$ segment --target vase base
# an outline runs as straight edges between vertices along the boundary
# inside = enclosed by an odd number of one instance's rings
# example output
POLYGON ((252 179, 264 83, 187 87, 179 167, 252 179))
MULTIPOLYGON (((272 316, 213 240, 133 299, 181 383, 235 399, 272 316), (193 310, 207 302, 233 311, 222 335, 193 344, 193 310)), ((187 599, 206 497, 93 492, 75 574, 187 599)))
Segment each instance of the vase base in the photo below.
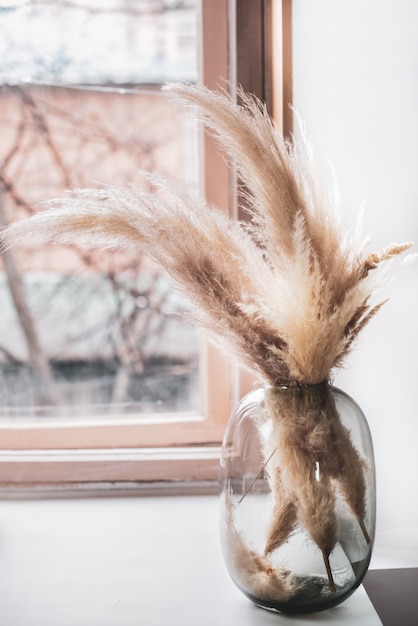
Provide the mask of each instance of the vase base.
POLYGON ((343 602, 351 596, 358 587, 360 583, 350 588, 337 586, 335 592, 331 592, 325 579, 318 577, 308 577, 304 578, 300 578, 301 588, 293 597, 285 601, 279 602, 261 599, 241 589, 246 596, 250 600, 259 607, 276 613, 289 614, 306 614, 318 612, 332 608, 343 602))

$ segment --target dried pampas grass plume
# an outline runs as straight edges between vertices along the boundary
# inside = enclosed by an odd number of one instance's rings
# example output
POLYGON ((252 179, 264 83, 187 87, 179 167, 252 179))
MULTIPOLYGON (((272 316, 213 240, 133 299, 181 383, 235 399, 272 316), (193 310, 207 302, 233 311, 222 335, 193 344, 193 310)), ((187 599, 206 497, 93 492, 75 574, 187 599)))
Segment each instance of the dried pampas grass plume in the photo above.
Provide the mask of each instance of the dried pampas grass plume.
POLYGON ((213 131, 228 154, 237 164, 239 174, 248 191, 252 223, 250 227, 232 221, 214 207, 209 207, 201 200, 163 182, 159 183, 161 195, 142 192, 132 186, 73 191, 67 199, 50 202, 48 210, 6 228, 0 236, 3 248, 19 242, 56 242, 84 247, 119 248, 137 246, 165 268, 173 281, 193 302, 195 321, 206 330, 210 337, 247 368, 254 370, 266 381, 275 384, 313 384, 327 380, 332 369, 342 364, 358 334, 383 304, 371 304, 372 295, 385 277, 385 265, 410 247, 409 243, 390 246, 381 252, 366 254, 357 228, 351 233, 341 232, 336 195, 323 188, 316 173, 311 149, 305 138, 293 145, 286 143, 258 100, 240 92, 241 105, 236 104, 228 96, 190 85, 174 84, 165 88, 173 97, 189 105, 196 105, 205 122, 213 131))

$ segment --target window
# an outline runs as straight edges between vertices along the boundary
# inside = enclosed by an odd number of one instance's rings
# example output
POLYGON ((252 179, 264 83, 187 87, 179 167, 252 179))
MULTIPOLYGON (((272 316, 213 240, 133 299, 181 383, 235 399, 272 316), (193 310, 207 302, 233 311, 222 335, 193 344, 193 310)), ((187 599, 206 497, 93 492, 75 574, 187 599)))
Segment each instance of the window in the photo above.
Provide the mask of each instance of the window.
MULTIPOLYGON (((110 130, 119 117, 126 123, 117 128, 136 128, 137 121, 126 117, 125 101, 140 99, 128 111, 138 111, 145 97, 149 105, 142 113, 144 128, 157 127, 152 117, 163 101, 154 81, 175 77, 193 81, 193 69, 189 67, 191 27, 194 19, 199 26, 200 80, 213 89, 225 77, 264 98, 277 118, 282 118, 282 20, 288 20, 290 3, 273 0, 194 0, 179 2, 153 0, 124 3, 122 14, 118 0, 101 3, 90 0, 78 0, 70 5, 77 10, 74 18, 81 41, 93 25, 110 17, 113 21, 112 36, 117 37, 118 24, 125 20, 124 40, 126 57, 118 66, 113 54, 100 66, 105 47, 98 47, 95 70, 90 69, 94 59, 86 58, 71 38, 66 42, 58 38, 54 44, 60 47, 59 63, 48 67, 41 47, 36 47, 39 62, 30 70, 35 77, 39 68, 48 75, 49 88, 39 86, 39 79, 10 86, 2 91, 6 102, 18 97, 44 132, 42 111, 56 113, 47 119, 64 135, 66 148, 71 143, 73 160, 64 167, 50 128, 46 128, 46 140, 37 150, 47 150, 49 158, 55 162, 67 188, 88 185, 79 155, 101 162, 101 167, 109 169, 113 183, 135 179, 129 132, 124 142, 118 133, 115 159, 115 137, 110 130), (95 153, 84 143, 82 129, 87 120, 91 127, 104 129, 100 138, 95 137, 95 153), (192 21, 180 23, 177 37, 167 37, 168 22, 176 19, 176 10, 192 21), (141 86, 133 85, 130 58, 135 58, 143 73, 141 86), (70 113, 78 112, 79 126, 72 130, 68 123, 70 113), (77 75, 77 87, 62 84, 63 79, 72 82, 77 75), (71 106, 66 110, 62 103, 68 100, 71 96, 71 106), (152 73, 159 63, 159 78, 152 73), (98 119, 98 111, 105 111, 104 119, 98 119), (79 17, 87 11, 90 21, 79 17), (115 174, 117 160, 121 166, 115 174)), ((229 362, 212 347, 188 334, 186 343, 200 346, 198 352, 185 356, 183 364, 172 364, 179 372, 186 361, 189 372, 182 394, 175 390, 165 404, 161 398, 144 408, 143 395, 138 401, 116 402, 112 412, 101 410, 103 403, 90 404, 90 414, 55 416, 55 408, 35 410, 23 417, 20 407, 0 418, 0 480, 3 484, 25 483, 164 480, 169 479, 211 479, 217 476, 219 445, 231 406, 248 383, 247 377, 234 371, 229 362), (178 395, 178 411, 171 410, 178 395)), ((172 310, 186 305, 168 291, 156 268, 147 267, 147 285, 130 284, 133 267, 139 260, 119 256, 109 259, 92 255, 82 259, 91 275, 74 282, 73 273, 80 260, 73 250, 46 251, 48 264, 66 263, 64 269, 58 267, 57 274, 70 274, 72 278, 40 285, 32 275, 33 291, 59 292, 58 305, 86 292, 86 299, 79 305, 84 319, 79 322, 71 315, 66 327, 70 336, 82 332, 77 349, 71 340, 72 358, 80 379, 88 375, 81 357, 86 344, 100 343, 100 332, 96 342, 90 322, 97 319, 97 300, 101 302, 101 315, 108 300, 118 304, 119 332, 122 336, 123 322, 134 314, 131 309, 125 310, 127 294, 140 312, 154 296, 157 301, 157 321, 144 321, 139 330, 142 346, 152 339, 152 333, 159 339, 172 310), (98 268, 106 268, 106 281, 97 280, 98 268)), ((201 185, 208 200, 234 215, 239 214, 233 191, 233 178, 210 138, 204 136, 202 143, 201 185)), ((119 366, 112 384, 113 392, 120 383, 120 399, 127 380, 124 358, 137 363, 141 356, 134 349, 132 360, 127 341, 123 343, 116 359, 119 366)), ((187 185, 197 184, 190 157, 196 130, 189 123, 182 148, 187 185)), ((139 148, 142 156, 150 161, 158 160, 158 150, 147 137, 139 148)), ((32 2, 52 14, 54 3, 32 2)), ((172 117, 167 126, 171 133, 181 125, 172 117)), ((179 156, 177 138, 172 159, 177 168, 179 156)), ((107 335, 99 348, 109 350, 112 343, 107 335)), ((48 370, 41 370, 45 363, 41 357, 39 369, 48 384, 48 370)), ((32 255, 19 261, 34 266, 36 257, 32 255)), ((2 391, 10 394, 10 382, 18 378, 12 375, 2 391)), ((2 176, 2 198, 10 192, 2 176)), ((33 177, 31 191, 39 180, 38 172, 33 177)), ((6 136, 8 127, 3 121, 2 133, 6 136)), ((173 174, 166 159, 167 175, 173 174)), ((11 117, 17 109, 12 105, 9 110, 11 117)), ((52 165, 44 180, 50 180, 52 165)), ((160 123, 157 130, 167 132, 160 123)))

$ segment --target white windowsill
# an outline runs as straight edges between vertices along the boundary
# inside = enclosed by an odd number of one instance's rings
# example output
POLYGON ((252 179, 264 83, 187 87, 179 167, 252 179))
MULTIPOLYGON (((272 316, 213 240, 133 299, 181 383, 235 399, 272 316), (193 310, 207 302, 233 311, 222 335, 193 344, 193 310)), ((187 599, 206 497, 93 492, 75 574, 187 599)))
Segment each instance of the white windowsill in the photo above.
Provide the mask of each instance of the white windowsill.
MULTIPOLYGON (((0 502, 0 614, 2 623, 12 626, 97 626, 232 626, 263 626, 286 623, 290 619, 272 614, 253 606, 232 583, 223 562, 218 534, 218 500, 216 496, 189 496, 41 499, 7 499, 0 502)), ((292 626, 321 623, 347 625, 377 626, 381 623, 364 590, 361 586, 349 600, 324 614, 291 618, 292 626)), ((399 560, 375 560, 378 566, 404 566, 399 560)), ((410 566, 418 564, 415 552, 410 566)))

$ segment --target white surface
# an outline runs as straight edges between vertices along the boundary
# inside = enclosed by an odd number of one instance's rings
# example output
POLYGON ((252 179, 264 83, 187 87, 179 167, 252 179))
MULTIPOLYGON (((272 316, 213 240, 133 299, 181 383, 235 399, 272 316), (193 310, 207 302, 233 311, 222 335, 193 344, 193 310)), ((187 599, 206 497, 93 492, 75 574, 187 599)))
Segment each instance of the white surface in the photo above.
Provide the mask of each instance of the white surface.
MULTIPOLYGON (((232 583, 223 563, 218 536, 218 498, 214 496, 94 498, 51 500, 0 500, 0 622, 2 626, 152 626, 256 626, 281 625, 304 626, 312 624, 379 626, 381 623, 362 586, 342 605, 328 611, 304 617, 287 617, 256 608, 232 583)), ((382 557, 393 567, 403 565, 395 559, 396 549, 382 557)), ((410 552, 410 566, 418 564, 417 545, 410 552)))

